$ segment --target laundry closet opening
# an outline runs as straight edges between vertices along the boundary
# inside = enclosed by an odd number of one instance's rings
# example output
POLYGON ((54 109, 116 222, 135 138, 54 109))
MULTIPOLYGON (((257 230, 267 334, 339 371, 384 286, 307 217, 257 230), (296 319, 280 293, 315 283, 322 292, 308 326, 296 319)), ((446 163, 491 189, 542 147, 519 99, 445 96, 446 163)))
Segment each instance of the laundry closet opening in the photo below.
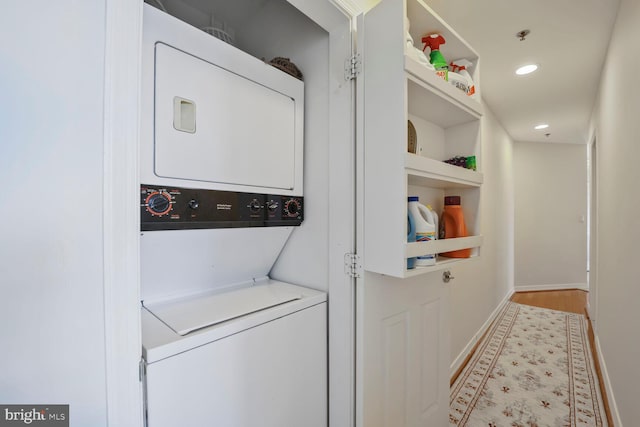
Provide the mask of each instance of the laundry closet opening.
POLYGON ((329 288, 329 153, 331 108, 329 82, 331 34, 308 16, 342 15, 333 6, 277 0, 237 1, 164 0, 146 2, 143 23, 142 122, 140 159, 141 215, 140 257, 141 309, 147 421, 150 427, 211 422, 227 425, 328 425, 328 365, 327 292, 329 288))

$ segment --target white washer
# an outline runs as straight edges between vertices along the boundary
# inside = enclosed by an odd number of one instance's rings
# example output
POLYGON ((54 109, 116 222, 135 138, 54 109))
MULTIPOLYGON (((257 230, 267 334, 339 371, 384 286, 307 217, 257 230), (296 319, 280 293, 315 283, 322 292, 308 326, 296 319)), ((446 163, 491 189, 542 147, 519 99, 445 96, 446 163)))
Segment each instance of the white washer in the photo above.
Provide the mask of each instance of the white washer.
POLYGON ((144 307, 142 311, 143 353, 146 363, 146 388, 148 427, 202 426, 229 427, 270 427, 327 426, 327 391, 326 293, 268 279, 252 286, 144 307), (198 329, 205 322, 213 325, 198 329), (222 317, 234 317, 226 321, 222 317))

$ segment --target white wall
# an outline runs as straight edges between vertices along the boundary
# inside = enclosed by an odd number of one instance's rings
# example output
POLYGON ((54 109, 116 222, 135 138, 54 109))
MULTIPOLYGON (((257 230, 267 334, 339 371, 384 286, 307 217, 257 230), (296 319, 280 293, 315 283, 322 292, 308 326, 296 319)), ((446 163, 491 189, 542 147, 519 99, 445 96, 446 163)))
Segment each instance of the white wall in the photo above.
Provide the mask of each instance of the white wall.
POLYGON ((485 103, 485 113, 482 119, 482 144, 481 167, 484 177, 481 196, 480 209, 481 232, 484 237, 479 259, 457 266, 452 272, 457 278, 451 282, 451 354, 454 370, 462 361, 467 352, 471 350, 472 343, 479 338, 478 334, 482 327, 506 297, 510 296, 513 289, 513 247, 514 225, 513 215, 514 207, 513 197, 512 160, 513 142, 489 108, 485 103))
POLYGON ((556 144, 517 142, 514 147, 515 223, 515 288, 532 290, 571 287, 587 288, 587 230, 586 226, 587 204, 587 150, 585 145, 575 144, 556 144))
POLYGON ((0 378, 0 402, 20 404, 70 404, 72 426, 106 426, 104 301, 103 292, 103 96, 104 74, 105 1, 64 0, 59 2, 9 0, 4 2, 0 22, 0 95, 0 181, 2 185, 0 233, 0 378))
POLYGON ((599 98, 593 118, 593 124, 597 138, 597 186, 598 190, 597 295, 597 315, 596 332, 612 389, 609 398, 614 397, 621 423, 615 425, 635 426, 640 418, 640 407, 637 402, 637 387, 640 382, 640 370, 637 363, 640 358, 640 341, 637 330, 640 319, 638 304, 640 300, 639 260, 640 250, 640 200, 638 196, 640 145, 638 140, 640 133, 640 86, 636 83, 640 62, 637 43, 640 38, 640 3, 636 0, 622 0, 604 68, 600 88, 599 98))

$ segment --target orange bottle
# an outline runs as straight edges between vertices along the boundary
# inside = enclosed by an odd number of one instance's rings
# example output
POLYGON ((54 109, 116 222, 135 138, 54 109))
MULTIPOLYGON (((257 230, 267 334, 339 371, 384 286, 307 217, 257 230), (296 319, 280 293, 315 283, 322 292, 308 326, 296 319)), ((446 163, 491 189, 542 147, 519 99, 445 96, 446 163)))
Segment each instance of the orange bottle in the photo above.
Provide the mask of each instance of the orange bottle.
MULTIPOLYGON (((440 238, 443 239, 450 238, 467 237, 468 235, 465 223, 462 209, 460 205, 460 196, 447 196, 445 199, 445 204, 440 225, 440 238)), ((444 257, 457 258, 469 258, 471 255, 471 248, 457 250, 439 254, 444 257)))

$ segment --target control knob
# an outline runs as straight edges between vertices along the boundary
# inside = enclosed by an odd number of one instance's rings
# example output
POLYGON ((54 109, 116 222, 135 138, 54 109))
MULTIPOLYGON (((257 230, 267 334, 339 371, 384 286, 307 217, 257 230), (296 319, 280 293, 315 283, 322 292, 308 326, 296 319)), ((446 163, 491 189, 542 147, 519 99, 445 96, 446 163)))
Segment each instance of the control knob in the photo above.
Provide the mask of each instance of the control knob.
POLYGON ((248 206, 251 212, 254 213, 258 213, 262 207, 260 203, 257 199, 253 199, 249 204, 248 206))
POLYGON ((286 201, 285 202, 283 206, 283 211, 284 215, 290 217, 294 218, 300 216, 300 208, 301 208, 299 200, 293 198, 286 201))
POLYGON ((267 205, 268 205, 268 209, 270 213, 275 213, 279 206, 277 201, 271 200, 270 200, 267 205))
POLYGON ((145 201, 146 206, 149 213, 154 216, 162 216, 168 214, 171 210, 171 194, 162 191, 152 192, 152 193, 148 195, 145 201))

